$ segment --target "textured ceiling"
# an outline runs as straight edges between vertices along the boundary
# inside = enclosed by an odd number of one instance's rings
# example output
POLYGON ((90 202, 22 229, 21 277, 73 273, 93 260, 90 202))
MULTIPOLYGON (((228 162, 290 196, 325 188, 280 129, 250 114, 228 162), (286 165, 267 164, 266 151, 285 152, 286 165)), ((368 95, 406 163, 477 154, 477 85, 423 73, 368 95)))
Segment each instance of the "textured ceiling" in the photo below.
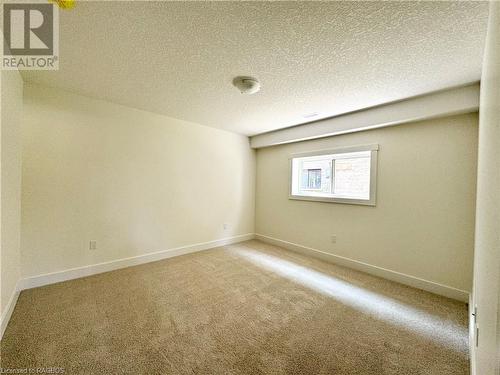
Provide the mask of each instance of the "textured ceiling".
POLYGON ((248 135, 264 132, 478 80, 480 75, 488 9, 486 2, 79 2, 74 9, 60 12, 60 70, 53 72, 22 72, 26 81, 39 83, 122 104, 248 135), (241 95, 232 85, 232 78, 238 75, 256 76, 262 83, 262 91, 252 96, 241 95), (318 112, 318 117, 306 119, 302 116, 318 112))

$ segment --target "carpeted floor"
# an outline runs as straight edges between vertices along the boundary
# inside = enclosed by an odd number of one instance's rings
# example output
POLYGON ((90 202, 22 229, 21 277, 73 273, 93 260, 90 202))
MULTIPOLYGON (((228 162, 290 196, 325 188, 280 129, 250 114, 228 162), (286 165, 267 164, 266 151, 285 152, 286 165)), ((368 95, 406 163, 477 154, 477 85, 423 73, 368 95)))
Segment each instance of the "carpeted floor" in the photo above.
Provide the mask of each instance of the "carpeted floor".
POLYGON ((1 368, 64 368, 66 374, 317 374, 409 375, 414 374, 457 375, 469 373, 467 319, 466 305, 461 303, 297 254, 255 240, 30 290, 22 292, 1 344, 1 368))

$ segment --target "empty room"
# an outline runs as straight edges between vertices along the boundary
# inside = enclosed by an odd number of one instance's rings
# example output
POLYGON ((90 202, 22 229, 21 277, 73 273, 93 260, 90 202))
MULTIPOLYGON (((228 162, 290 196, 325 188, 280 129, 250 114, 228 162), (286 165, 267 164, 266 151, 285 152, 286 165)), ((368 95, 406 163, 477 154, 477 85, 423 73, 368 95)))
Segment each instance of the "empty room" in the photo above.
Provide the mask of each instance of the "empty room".
POLYGON ((140 1, 2 0, 0 179, 0 374, 205 374, 462 375, 500 375, 500 1, 140 1))

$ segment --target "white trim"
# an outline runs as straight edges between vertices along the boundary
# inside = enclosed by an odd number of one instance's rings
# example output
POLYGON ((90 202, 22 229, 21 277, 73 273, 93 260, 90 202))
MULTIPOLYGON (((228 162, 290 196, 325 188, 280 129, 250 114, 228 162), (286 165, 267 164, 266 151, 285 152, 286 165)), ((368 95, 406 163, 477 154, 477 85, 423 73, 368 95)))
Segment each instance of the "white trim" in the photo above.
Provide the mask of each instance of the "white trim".
POLYGON ((183 246, 166 250, 110 261, 51 273, 39 275, 20 280, 19 290, 29 289, 65 281, 84 277, 142 264, 191 253, 240 242, 253 239, 255 235, 252 233, 244 234, 212 241, 183 246))
POLYGON ((474 312, 474 302, 473 293, 471 293, 469 297, 469 301, 468 310, 469 314, 468 316, 469 322, 468 320, 469 334, 469 350, 470 362, 469 360, 470 368, 470 375, 476 375, 475 366, 475 351, 476 353, 475 336, 476 324, 474 323, 475 319, 473 314, 474 312))
POLYGON ((0 326, 0 339, 1 339, 10 319, 20 293, 23 290, 93 275, 169 258, 253 239, 257 239, 283 248, 350 268, 440 295, 469 303, 469 292, 415 277, 333 254, 260 234, 249 233, 247 234, 201 243, 194 244, 117 260, 40 275, 19 280, 4 312, 1 317, 0 326))
POLYGON ((252 148, 260 148, 289 143, 321 138, 373 129, 436 118, 466 113, 477 112, 479 107, 479 83, 475 83, 468 85, 434 92, 344 114, 338 115, 333 117, 260 134, 250 137, 250 144, 252 148))
POLYGON ((426 280, 406 274, 372 265, 348 258, 328 253, 312 248, 256 233, 255 238, 264 242, 306 255, 311 256, 333 263, 396 282, 419 289, 464 302, 469 302, 469 292, 445 285, 426 280))
POLYGON ((9 322, 17 302, 20 293, 19 290, 20 282, 18 282, 15 287, 13 291, 5 309, 0 319, 0 340, 1 340, 9 322))

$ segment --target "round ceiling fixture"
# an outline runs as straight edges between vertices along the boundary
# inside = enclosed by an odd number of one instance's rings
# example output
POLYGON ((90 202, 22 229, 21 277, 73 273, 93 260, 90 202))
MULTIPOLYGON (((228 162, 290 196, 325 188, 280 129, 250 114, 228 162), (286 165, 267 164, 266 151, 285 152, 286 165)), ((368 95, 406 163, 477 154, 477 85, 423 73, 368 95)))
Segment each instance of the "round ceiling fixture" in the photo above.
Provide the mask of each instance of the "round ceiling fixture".
POLYGON ((311 113, 307 113, 302 115, 303 118, 308 119, 313 118, 318 116, 320 114, 317 112, 313 112, 311 113))
POLYGON ((253 94, 259 91, 261 87, 260 82, 256 79, 251 77, 243 76, 238 76, 233 79, 233 85, 243 94, 253 94))

